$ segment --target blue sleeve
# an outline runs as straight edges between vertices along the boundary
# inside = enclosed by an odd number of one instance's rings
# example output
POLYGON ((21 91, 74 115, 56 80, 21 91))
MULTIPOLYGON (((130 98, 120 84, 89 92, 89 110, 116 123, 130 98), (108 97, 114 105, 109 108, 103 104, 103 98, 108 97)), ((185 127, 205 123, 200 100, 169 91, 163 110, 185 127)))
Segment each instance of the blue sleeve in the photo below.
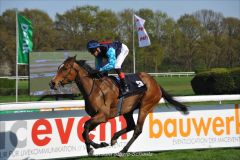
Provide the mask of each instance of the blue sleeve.
POLYGON ((106 54, 107 54, 108 60, 106 61, 108 61, 106 65, 100 68, 100 71, 108 71, 115 68, 116 58, 116 54, 115 49, 113 49, 112 47, 110 48, 109 49, 106 54))
POLYGON ((100 70, 100 69, 102 66, 102 57, 97 57, 96 60, 96 69, 99 70, 100 70))

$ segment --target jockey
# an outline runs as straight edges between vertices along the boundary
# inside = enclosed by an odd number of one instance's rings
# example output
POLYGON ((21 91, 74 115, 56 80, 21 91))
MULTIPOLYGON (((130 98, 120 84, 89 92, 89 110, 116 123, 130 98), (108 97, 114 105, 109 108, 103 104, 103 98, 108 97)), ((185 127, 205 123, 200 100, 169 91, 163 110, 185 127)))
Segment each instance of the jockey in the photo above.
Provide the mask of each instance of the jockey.
POLYGON ((99 43, 99 42, 95 40, 92 40, 87 43, 87 48, 90 53, 94 56, 96 57, 96 69, 100 71, 101 72, 106 72, 110 70, 114 69, 118 75, 120 79, 122 94, 124 95, 129 92, 129 89, 127 84, 126 83, 125 79, 125 75, 121 70, 121 66, 129 51, 128 47, 124 44, 118 41, 110 42, 105 42, 99 43), (103 59, 107 59, 107 62, 104 66, 103 63, 103 59))

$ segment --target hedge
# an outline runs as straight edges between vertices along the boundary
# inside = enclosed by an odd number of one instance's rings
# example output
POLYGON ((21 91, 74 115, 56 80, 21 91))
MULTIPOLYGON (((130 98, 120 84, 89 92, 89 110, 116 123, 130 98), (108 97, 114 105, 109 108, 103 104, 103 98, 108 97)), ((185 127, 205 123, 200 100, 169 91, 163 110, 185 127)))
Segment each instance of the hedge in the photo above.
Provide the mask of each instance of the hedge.
POLYGON ((235 94, 240 93, 240 68, 234 68, 230 69, 224 68, 215 68, 210 70, 201 72, 195 75, 191 82, 192 88, 195 93, 195 94, 199 95, 222 94, 235 94))
MULTIPOLYGON (((0 79, 0 95, 15 95, 16 93, 16 91, 15 86, 16 82, 17 81, 8 79, 2 78, 4 79, 0 79)), ((28 89, 24 89, 20 88, 18 90, 19 95, 23 94, 27 95, 25 94, 28 94, 28 89)))
MULTIPOLYGON (((16 93, 16 89, 14 88, 15 89, 11 88, 0 88, 0 95, 2 96, 11 95, 15 95, 16 93)), ((28 89, 18 89, 18 94, 21 95, 28 95, 29 93, 28 89)))
POLYGON ((230 70, 230 74, 233 79, 233 80, 235 84, 235 88, 234 93, 240 93, 240 67, 236 68, 234 68, 230 70))
POLYGON ((6 78, 1 78, 0 81, 0 86, 1 90, 3 88, 15 88, 15 80, 11 80, 6 78))

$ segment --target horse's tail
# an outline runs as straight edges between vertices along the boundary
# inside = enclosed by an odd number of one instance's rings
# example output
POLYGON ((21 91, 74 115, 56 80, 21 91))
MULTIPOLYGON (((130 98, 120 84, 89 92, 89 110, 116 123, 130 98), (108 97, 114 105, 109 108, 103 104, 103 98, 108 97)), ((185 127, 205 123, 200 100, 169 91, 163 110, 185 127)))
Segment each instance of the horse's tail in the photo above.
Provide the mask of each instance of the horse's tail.
POLYGON ((161 92, 162 92, 162 96, 164 99, 165 100, 174 106, 176 110, 183 112, 184 115, 189 114, 189 112, 187 106, 177 101, 168 93, 160 86, 161 92))

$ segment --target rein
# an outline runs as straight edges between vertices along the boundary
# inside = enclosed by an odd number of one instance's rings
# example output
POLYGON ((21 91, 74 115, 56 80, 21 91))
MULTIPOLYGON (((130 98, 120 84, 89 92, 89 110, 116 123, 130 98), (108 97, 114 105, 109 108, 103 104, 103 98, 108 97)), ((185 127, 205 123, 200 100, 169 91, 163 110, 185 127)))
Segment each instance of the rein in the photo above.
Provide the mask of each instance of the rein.
MULTIPOLYGON (((92 94, 94 86, 95 86, 95 80, 96 79, 92 78, 93 82, 93 84, 89 93, 87 94, 86 92, 86 94, 88 97, 92 94)), ((76 78, 75 77, 75 81, 79 87, 81 85, 78 79, 76 78)), ((79 75, 78 73, 77 71, 77 75, 79 75)), ((85 76, 88 77, 90 76, 85 76)), ((81 76, 79 76, 79 77, 80 77, 81 76)))
MULTIPOLYGON (((68 77, 73 69, 77 74, 77 76, 82 77, 91 77, 89 75, 85 76, 80 76, 77 69, 72 66, 74 65, 69 65, 71 66, 70 69, 66 75, 67 76, 63 76, 63 80, 59 83, 62 83, 62 81, 66 81, 65 80, 70 83, 73 83, 73 81, 69 81, 68 77)), ((89 94, 86 95, 89 97, 91 95, 95 84, 95 80, 96 79, 92 78, 93 82, 93 84, 89 94)), ((75 81, 79 87, 80 85, 81 87, 80 83, 77 78, 75 78, 75 81)), ((58 67, 58 71, 60 68, 63 64, 62 64, 58 67)), ((82 66, 86 71, 87 71, 86 68, 85 68, 82 66)))
MULTIPOLYGON (((85 94, 89 97, 92 93, 93 92, 96 81, 96 78, 90 76, 89 73, 88 69, 85 67, 83 66, 85 65, 80 65, 86 72, 87 70, 88 75, 84 76, 85 77, 90 77, 93 81, 93 83, 90 91, 87 95, 87 93, 85 94)), ((100 90, 103 96, 104 103, 106 106, 106 102, 105 104, 106 100, 105 95, 103 91, 100 86, 96 84, 96 85, 100 90)), ((72 66, 71 65, 71 70, 73 68, 77 74, 78 77, 81 77, 79 74, 78 70, 76 69, 72 66)), ((78 79, 76 78, 75 77, 75 81, 79 87, 80 85, 81 87, 81 85, 78 79)), ((79 65, 78 62, 77 64, 79 65)))

